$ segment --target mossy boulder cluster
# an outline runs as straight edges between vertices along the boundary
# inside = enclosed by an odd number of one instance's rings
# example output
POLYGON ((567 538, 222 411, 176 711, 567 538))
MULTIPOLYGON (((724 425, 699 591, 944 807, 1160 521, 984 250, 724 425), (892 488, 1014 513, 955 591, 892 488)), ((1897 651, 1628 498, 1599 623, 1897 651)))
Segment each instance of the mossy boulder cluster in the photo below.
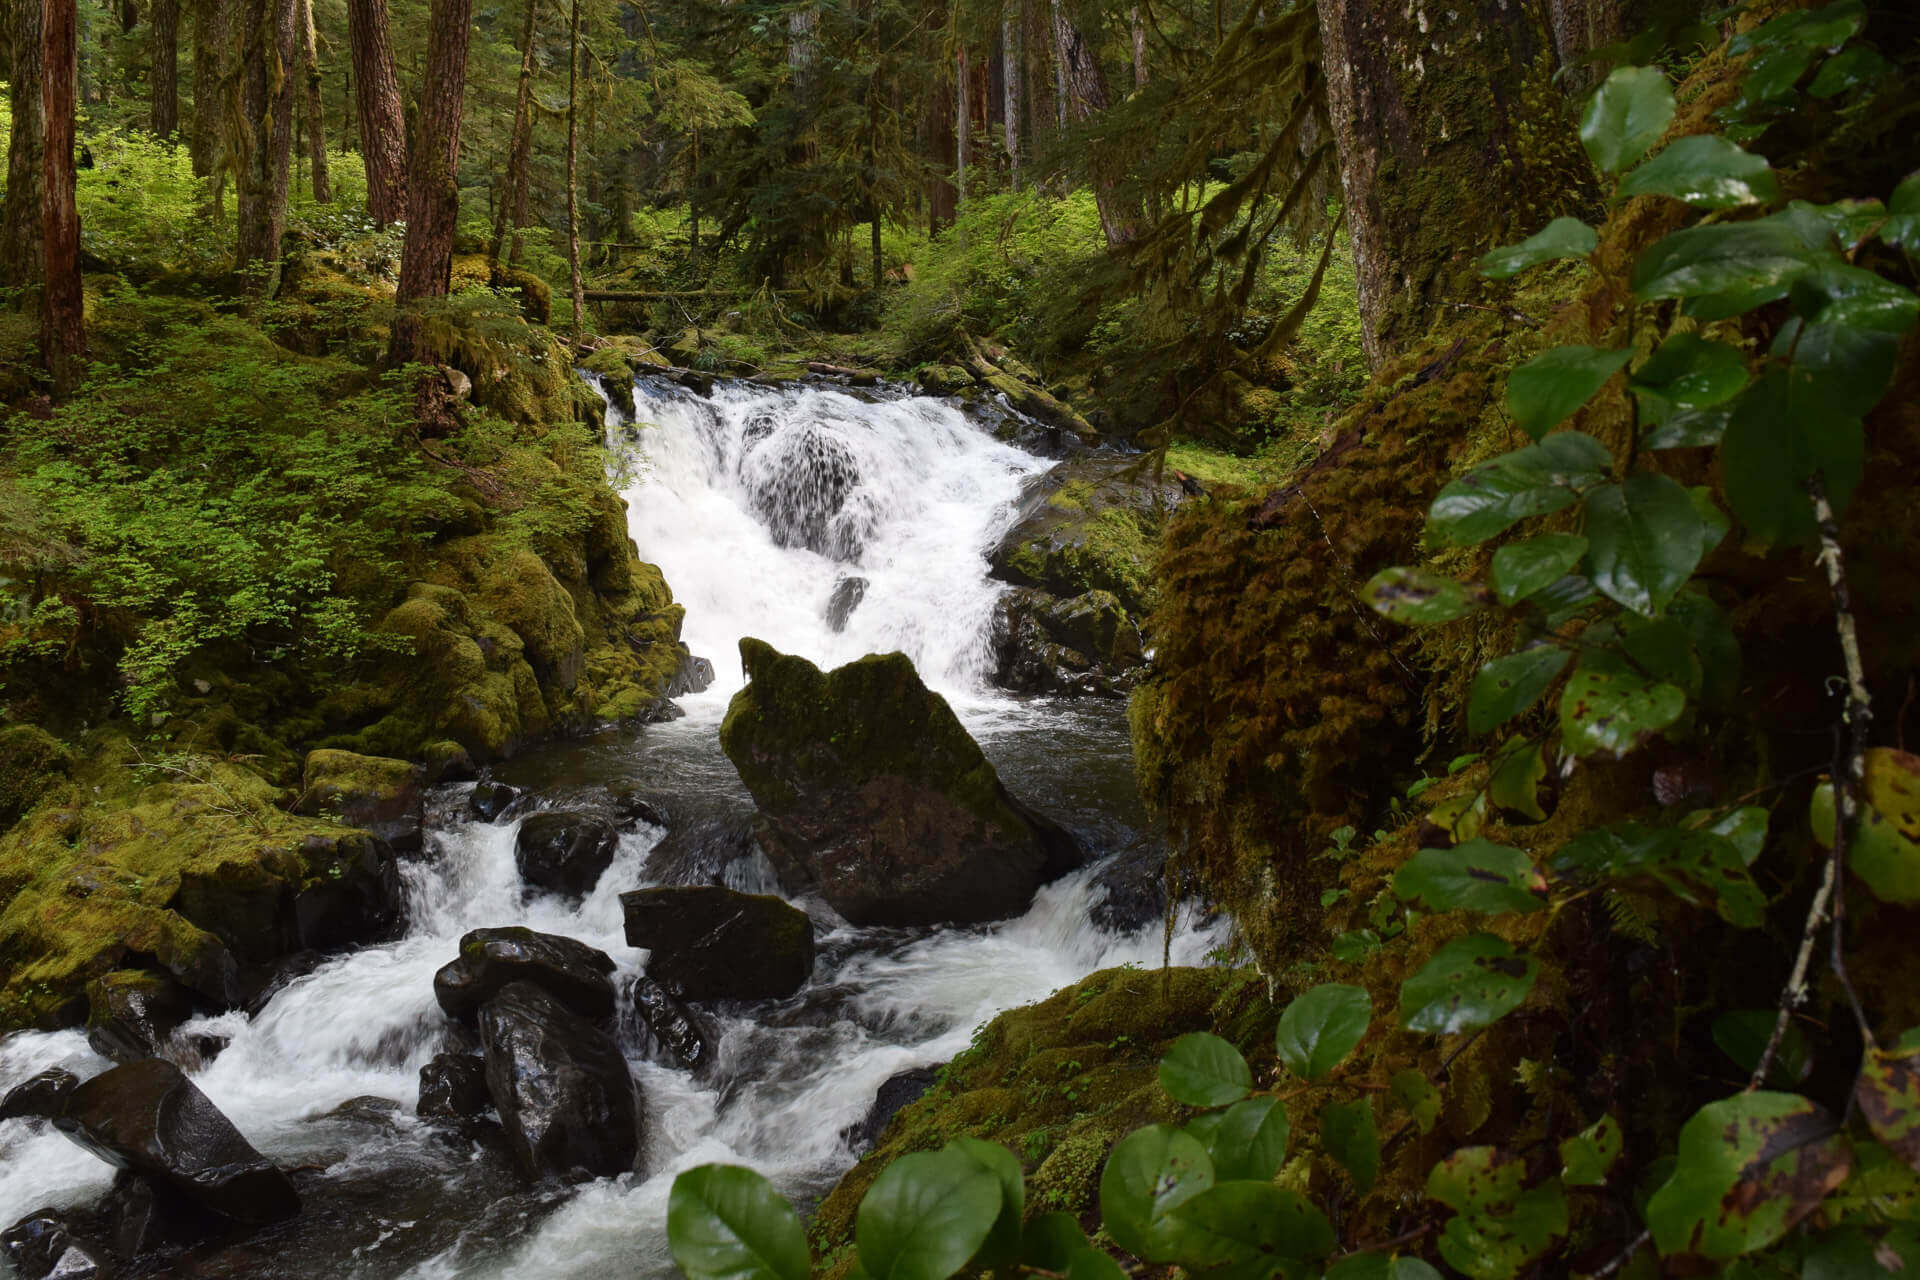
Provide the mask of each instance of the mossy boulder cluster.
POLYGON ((750 683, 732 701, 720 731, 721 744, 759 807, 757 839, 791 892, 816 891, 851 923, 901 925, 1000 919, 1024 911, 1037 887, 1076 865, 1081 855, 1071 835, 1012 797, 943 698, 927 689, 904 654, 872 655, 823 674, 814 664, 749 637, 740 646, 750 683))

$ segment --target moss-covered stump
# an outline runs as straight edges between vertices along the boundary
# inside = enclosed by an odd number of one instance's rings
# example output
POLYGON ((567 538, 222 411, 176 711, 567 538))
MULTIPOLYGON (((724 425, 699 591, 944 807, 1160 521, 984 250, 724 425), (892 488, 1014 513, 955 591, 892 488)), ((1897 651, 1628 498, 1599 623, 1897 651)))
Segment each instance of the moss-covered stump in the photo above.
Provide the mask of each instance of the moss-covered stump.
POLYGON ((1064 1210, 1097 1227, 1097 1183, 1108 1151, 1117 1140, 1143 1124, 1184 1121, 1192 1112, 1172 1102, 1158 1084, 1158 1060, 1178 1036, 1195 1030, 1210 1030, 1237 1043, 1262 1077, 1273 1058, 1272 1031, 1278 1013, 1266 1000, 1263 984, 1249 970, 1116 968, 1100 971, 1038 1004, 1004 1012, 979 1030, 972 1045, 944 1068, 931 1088, 892 1119, 875 1149, 846 1174, 820 1205, 811 1225, 816 1257, 827 1261, 828 1275, 845 1272, 858 1203, 883 1168, 903 1154, 936 1148, 963 1134, 1003 1144, 1020 1158, 1025 1173, 1029 1215, 1064 1210))
POLYGON ((995 576, 1014 585, 1040 588, 1067 599, 1095 589, 1111 592, 1133 618, 1144 617, 1153 599, 1152 571, 1162 527, 1183 496, 1173 480, 1155 482, 1148 458, 1093 455, 1068 461, 1054 468, 1029 495, 1022 516, 989 556, 995 576))
POLYGON ((299 949, 333 947, 382 937, 398 918, 398 881, 392 851, 367 833, 319 819, 291 816, 276 806, 283 794, 244 766, 206 757, 175 756, 147 764, 126 741, 102 733, 87 742, 89 759, 0 840, 0 1028, 77 1026, 88 1016, 88 984, 116 970, 145 969, 170 975, 209 1008, 231 1007, 244 996, 247 971, 299 949))
POLYGON ((1081 854, 1071 836, 1012 797, 943 698, 927 689, 904 654, 872 655, 825 673, 803 658, 783 654, 750 637, 739 646, 751 683, 733 698, 720 731, 721 744, 759 807, 758 839, 790 889, 814 888, 851 923, 900 925, 997 920, 1023 911, 1038 886, 1076 866, 1081 854))

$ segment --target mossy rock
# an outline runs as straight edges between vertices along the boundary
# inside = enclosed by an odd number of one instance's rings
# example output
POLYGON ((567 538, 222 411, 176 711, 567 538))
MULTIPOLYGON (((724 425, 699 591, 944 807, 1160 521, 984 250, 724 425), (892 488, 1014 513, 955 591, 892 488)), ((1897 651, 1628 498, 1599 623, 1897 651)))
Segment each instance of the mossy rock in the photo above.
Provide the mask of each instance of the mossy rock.
POLYGON ((1020 1159, 1026 1176, 1028 1216, 1060 1210, 1096 1224, 1098 1178, 1112 1144, 1142 1124, 1182 1122, 1193 1113, 1170 1099, 1158 1083, 1158 1060, 1181 1034, 1208 1029, 1235 1041, 1260 1073, 1273 1057, 1271 1039, 1278 1012, 1265 998, 1264 983, 1248 970, 1177 968, 1147 970, 1125 967, 1102 970, 1038 1003, 1002 1013, 977 1031, 971 1046, 944 1067, 927 1093, 895 1114, 874 1150, 851 1169, 822 1202, 810 1226, 817 1256, 826 1257, 851 1241, 858 1203, 883 1168, 902 1155, 936 1148, 958 1136, 972 1136, 1004 1145, 1020 1159))
POLYGON ((791 887, 816 886, 834 908, 855 924, 918 924, 1005 918, 1024 910, 1037 886, 1075 866, 1080 852, 1069 835, 1013 798, 943 698, 927 689, 904 654, 871 655, 823 674, 814 664, 748 637, 740 650, 751 683, 733 698, 720 730, 721 744, 760 808, 760 842, 791 887))
POLYGON ((47 795, 65 782, 74 762, 72 754, 62 742, 32 724, 16 724, 0 730, 0 831, 9 827, 47 795))
POLYGON ((1029 494, 1022 516, 989 556, 996 577, 1016 585, 1041 588, 1068 599, 1095 590, 1111 592, 1131 616, 1144 618, 1154 599, 1152 575, 1162 527, 1182 498, 1181 489, 1170 479, 1155 482, 1146 456, 1091 455, 1060 464, 1029 494))

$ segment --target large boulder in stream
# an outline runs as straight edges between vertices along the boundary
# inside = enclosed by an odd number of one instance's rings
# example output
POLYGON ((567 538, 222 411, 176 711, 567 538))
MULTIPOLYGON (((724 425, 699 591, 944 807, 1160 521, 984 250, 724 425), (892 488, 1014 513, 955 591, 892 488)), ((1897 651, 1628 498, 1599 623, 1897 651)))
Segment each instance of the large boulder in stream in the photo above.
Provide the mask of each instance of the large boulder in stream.
POLYGON ((803 658, 783 654, 749 637, 739 647, 751 683, 733 698, 719 733, 723 747, 759 807, 758 840, 790 892, 816 891, 849 922, 860 925, 916 925, 1001 919, 1023 912, 1038 886, 1076 866, 1083 856, 1072 836, 1013 797, 943 698, 927 689, 904 654, 873 655, 825 673, 803 658))
POLYGON ((618 834, 612 823, 595 815, 576 812, 546 811, 526 817, 516 837, 515 857, 521 878, 530 885, 577 901, 590 892, 611 863, 617 850, 618 834))
POLYGON ((646 973, 687 1000, 780 998, 796 992, 810 977, 814 956, 813 925, 805 913, 775 896, 742 893, 717 885, 679 885, 647 888, 620 894, 628 945, 650 949, 646 973))
POLYGON ((248 1224, 265 1224, 298 1215, 300 1199, 287 1175, 253 1148, 229 1120, 175 1065, 156 1058, 118 1066, 84 1082, 66 1097, 52 1124, 75 1142, 116 1167, 132 1171, 224 1218, 248 1224))
POLYGON ((608 1031, 574 1014, 544 989, 525 981, 509 984, 485 1004, 478 1015, 487 1086, 517 1166, 530 1179, 553 1177, 574 1182, 633 1170, 640 1150, 640 1111, 635 1086, 622 1052, 608 1031))
POLYGON ((607 954, 577 940, 517 926, 473 930, 462 937, 458 957, 435 973, 434 992, 440 1006, 451 1018, 472 1025, 483 1005, 510 984, 528 982, 538 985, 578 1016, 600 1023, 612 1018, 617 1000, 610 976, 616 965, 607 954))

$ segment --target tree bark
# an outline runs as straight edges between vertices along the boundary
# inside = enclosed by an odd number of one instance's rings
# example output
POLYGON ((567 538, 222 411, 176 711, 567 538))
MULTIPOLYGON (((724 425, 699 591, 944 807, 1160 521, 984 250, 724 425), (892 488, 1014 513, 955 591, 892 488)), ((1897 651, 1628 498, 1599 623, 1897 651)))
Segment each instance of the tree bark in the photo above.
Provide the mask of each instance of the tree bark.
MULTIPOLYGON (((1063 97, 1075 122, 1085 122, 1108 109, 1111 101, 1103 71, 1093 51, 1059 0, 1053 0, 1053 27, 1056 61, 1064 87, 1063 97)), ((1144 228, 1146 218, 1137 198, 1123 193, 1124 158, 1116 154, 1111 144, 1095 141, 1089 151, 1089 175, 1104 232, 1109 248, 1137 239, 1144 228)))
POLYGON ((150 82, 151 97, 150 130, 159 138, 170 138, 178 129, 178 34, 179 0, 154 0, 151 26, 152 44, 150 82))
POLYGON ((317 203, 331 203, 332 197, 328 165, 322 84, 311 0, 297 0, 298 11, 296 18, 301 46, 301 63, 304 80, 306 133, 312 170, 311 187, 313 198, 317 203))
POLYGON ((454 235, 458 214, 458 167, 466 67, 471 34, 471 0, 432 0, 420 105, 410 153, 405 237, 396 296, 396 313, 389 353, 390 362, 397 365, 421 356, 419 301, 448 295, 454 235))
POLYGON ((518 258, 519 230, 528 221, 528 192, 531 149, 532 95, 535 68, 534 47, 537 17, 537 0, 528 0, 521 42, 521 56, 515 114, 511 136, 505 185, 496 213, 490 257, 495 264, 502 258, 510 228, 514 241, 513 260, 518 258))
POLYGON ((1585 168, 1557 161, 1578 148, 1569 121, 1523 108, 1522 87, 1551 71, 1553 52, 1525 6, 1479 0, 1453 11, 1422 6, 1382 6, 1366 0, 1319 0, 1329 104, 1356 267, 1365 351, 1375 365, 1417 339, 1443 304, 1479 288, 1474 259, 1518 230, 1496 211, 1517 208, 1537 228, 1581 197, 1567 192, 1566 172, 1585 168), (1517 144, 1523 123, 1529 136, 1524 150, 1517 144))
POLYGON ((42 10, 42 56, 43 160, 45 176, 42 192, 45 286, 42 297, 42 351, 56 398, 65 396, 77 382, 85 349, 74 148, 77 40, 75 0, 46 0, 42 10))
POLYGON ((45 126, 43 88, 43 0, 6 0, 11 11, 11 68, 9 77, 11 129, 4 211, 0 211, 0 282, 12 288, 28 288, 45 279, 43 208, 45 126))
POLYGON ((407 138, 404 111, 389 36, 386 0, 347 0, 349 34, 359 115, 361 148, 367 175, 369 212, 381 227, 405 216, 408 201, 407 180, 407 138))
POLYGON ((566 175, 568 216, 568 254, 572 308, 572 336, 576 344, 582 340, 585 301, 580 260, 577 173, 578 143, 577 118, 577 89, 580 19, 579 0, 571 0, 570 16, 566 175))
POLYGON ((238 162, 236 192, 237 239, 236 266, 249 292, 269 296, 277 289, 291 169, 293 118, 293 74, 298 58, 294 0, 247 0, 243 14, 237 118, 229 121, 230 152, 238 162))
POLYGON ((231 37, 232 0, 195 0, 192 69, 194 85, 193 124, 189 146, 195 175, 211 177, 221 165, 222 153, 223 81, 227 68, 231 37))

